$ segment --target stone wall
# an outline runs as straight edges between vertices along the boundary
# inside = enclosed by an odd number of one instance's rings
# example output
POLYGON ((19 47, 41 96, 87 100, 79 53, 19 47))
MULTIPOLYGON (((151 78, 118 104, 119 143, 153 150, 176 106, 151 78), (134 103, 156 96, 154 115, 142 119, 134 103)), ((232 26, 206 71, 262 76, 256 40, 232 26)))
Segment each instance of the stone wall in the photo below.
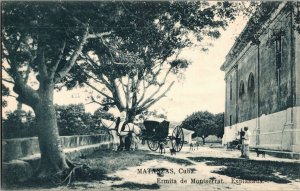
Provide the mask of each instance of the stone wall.
POLYGON ((232 68, 226 75, 226 94, 225 92, 226 98, 224 120, 225 126, 229 126, 236 123, 237 119, 236 114, 237 114, 236 110, 237 102, 237 93, 236 95, 237 89, 237 70, 236 68, 232 68))
POLYGON ((245 55, 239 60, 238 65, 238 83, 239 87, 237 92, 238 100, 238 105, 237 109, 238 109, 237 121, 240 122, 252 119, 256 117, 257 115, 257 98, 258 86, 257 63, 258 51, 256 46, 250 46, 245 55), (254 88, 252 89, 249 88, 249 79, 250 75, 252 75, 254 80, 254 88), (241 84, 243 81, 244 87, 243 92, 241 92, 241 84))
POLYGON ((270 25, 265 29, 263 33, 259 38, 260 44, 256 45, 249 42, 242 52, 239 52, 237 58, 226 71, 226 97, 225 126, 230 126, 230 116, 232 116, 232 124, 238 123, 252 119, 262 115, 266 115, 284 110, 290 107, 300 105, 292 99, 298 99, 299 95, 297 90, 295 87, 297 83, 295 83, 298 78, 299 72, 295 71, 295 64, 297 69, 299 66, 299 62, 296 62, 299 56, 299 37, 295 39, 295 36, 300 34, 293 34, 291 27, 291 13, 284 8, 272 21, 270 25), (279 30, 284 30, 284 34, 280 36, 281 47, 281 66, 278 70, 276 66, 276 44, 274 41, 274 32, 279 30), (252 92, 249 88, 249 75, 252 73, 254 77, 254 89, 252 92), (244 93, 241 95, 241 83, 244 82, 244 93), (232 83, 232 97, 230 100, 230 83, 232 83))
POLYGON ((288 4, 283 2, 279 6, 271 15, 270 19, 264 23, 260 23, 261 29, 256 43, 252 42, 248 39, 237 39, 235 46, 240 43, 246 44, 242 50, 230 50, 225 62, 221 68, 226 72, 225 82, 226 80, 225 125, 223 144, 224 144, 237 138, 237 132, 247 125, 252 133, 251 146, 260 147, 267 149, 296 152, 300 152, 300 100, 300 63, 300 37, 298 32, 293 29, 294 16, 288 4), (254 76, 254 89, 249 88, 250 74, 254 76), (232 99, 230 99, 230 82, 232 85, 232 99), (244 82, 244 90, 241 95, 241 83, 244 82))
POLYGON ((295 81, 294 87, 295 85, 295 97, 294 99, 296 103, 296 105, 300 106, 300 63, 300 34, 296 32, 295 33, 295 67, 294 71, 295 81))
MULTIPOLYGON (((2 160, 5 161, 10 161, 12 160, 21 158, 40 153, 38 139, 37 137, 31 137, 29 138, 4 139, 2 141, 2 160)), ((97 144, 105 142, 110 142, 111 140, 111 136, 109 135, 103 134, 100 134, 96 135, 87 135, 65 136, 61 136, 60 138, 63 148, 73 148, 77 147, 90 145, 97 144)))
POLYGON ((292 85, 294 78, 291 74, 295 61, 293 57, 292 52, 295 48, 292 42, 293 37, 291 35, 291 25, 290 12, 282 11, 274 20, 271 24, 267 29, 266 33, 260 37, 261 42, 260 47, 260 69, 259 73, 260 77, 260 95, 259 102, 260 108, 259 115, 265 115, 273 113, 284 110, 290 107, 294 106, 292 100, 292 94, 294 91, 292 85), (282 46, 281 49, 281 66, 277 69, 276 62, 276 44, 274 41, 274 33, 276 33, 276 30, 283 30, 283 35, 281 35, 280 40, 282 46))
MULTIPOLYGON (((6 139, 2 140, 2 174, 6 176, 2 176, 2 185, 11 184, 18 182, 22 182, 26 180, 33 175, 34 171, 38 166, 40 158, 39 146, 37 137, 32 137, 30 138, 6 139)), ((90 135, 68 136, 64 136, 60 137, 65 153, 68 158, 72 160, 81 156, 85 156, 97 151, 98 150, 108 149, 113 147, 113 144, 111 140, 111 136, 106 134, 100 134, 96 135, 90 135)))
POLYGON ((236 124, 230 127, 230 126, 225 127, 225 130, 222 142, 224 144, 237 138, 237 133, 242 127, 248 126, 251 133, 250 146, 253 147, 257 147, 271 150, 284 151, 288 151, 300 153, 300 140, 299 136, 300 130, 300 115, 296 114, 300 112, 300 107, 294 107, 292 110, 292 108, 282 111, 263 116, 236 124), (292 124, 291 121, 291 116, 295 116, 292 124), (258 123, 260 128, 258 130, 258 123))

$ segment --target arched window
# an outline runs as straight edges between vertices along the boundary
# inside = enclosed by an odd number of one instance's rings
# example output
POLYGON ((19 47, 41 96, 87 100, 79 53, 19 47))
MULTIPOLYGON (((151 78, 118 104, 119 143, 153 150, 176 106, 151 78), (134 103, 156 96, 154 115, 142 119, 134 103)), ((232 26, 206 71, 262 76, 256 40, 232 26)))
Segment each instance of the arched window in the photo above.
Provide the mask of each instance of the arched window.
POLYGON ((241 96, 245 93, 244 84, 243 80, 241 80, 239 87, 239 95, 241 96))
POLYGON ((248 83, 248 92, 250 92, 250 93, 254 91, 255 87, 254 76, 252 72, 249 74, 248 83))

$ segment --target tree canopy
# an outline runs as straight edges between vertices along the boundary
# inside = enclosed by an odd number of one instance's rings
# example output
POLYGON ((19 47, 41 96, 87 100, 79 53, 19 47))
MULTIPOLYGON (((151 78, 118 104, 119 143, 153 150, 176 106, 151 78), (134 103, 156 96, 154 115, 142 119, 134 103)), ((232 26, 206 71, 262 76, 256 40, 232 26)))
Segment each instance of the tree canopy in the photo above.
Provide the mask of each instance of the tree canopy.
POLYGON ((200 41, 205 37, 216 38, 220 36, 219 30, 226 27, 236 16, 236 8, 232 2, 216 2, 211 4, 207 2, 131 2, 111 1, 75 2, 65 1, 40 2, 6 1, 2 3, 2 15, 2 69, 5 73, 3 82, 13 84, 13 90, 17 95, 17 101, 31 107, 35 114, 41 154, 41 160, 37 175, 42 177, 68 170, 74 165, 65 157, 58 136, 57 118, 53 101, 54 89, 64 87, 72 88, 79 84, 91 84, 91 79, 105 85, 106 90, 98 89, 97 93, 106 97, 104 103, 116 105, 121 110, 127 109, 132 116, 150 107, 165 94, 174 82, 171 82, 161 94, 156 94, 166 82, 166 77, 171 73, 177 74, 179 70, 187 67, 189 63, 176 57, 180 49, 191 45, 193 38, 200 41), (154 92, 147 97, 145 92, 149 86, 154 86, 154 92), (126 103, 120 99, 121 90, 125 93, 126 103), (106 91, 110 91, 109 95, 106 91))
POLYGON ((217 113, 219 114, 215 114, 216 131, 215 135, 219 138, 222 138, 224 133, 224 113, 217 113))
POLYGON ((91 2, 22 2, 9 1, 5 2, 1 2, 3 8, 1 13, 2 19, 2 69, 5 73, 5 82, 13 84, 13 90, 18 96, 16 100, 31 107, 35 112, 41 154, 41 159, 39 168, 36 174, 40 177, 46 177, 70 169, 72 163, 66 158, 59 141, 59 136, 56 113, 53 103, 53 98, 54 88, 63 85, 67 75, 73 67, 75 63, 89 39, 96 38, 95 34, 100 35, 105 35, 107 31, 111 31, 111 22, 114 22, 114 17, 117 13, 116 4, 112 2, 105 2, 101 3, 91 2), (28 82, 26 77, 31 77, 28 82))
POLYGON ((209 136, 210 135, 215 135, 219 138, 223 136, 224 131, 223 118, 223 113, 220 113, 215 115, 207 111, 198 111, 186 117, 183 121, 180 126, 183 128, 191 130, 195 131, 194 132, 193 137, 201 137, 203 141, 203 144, 205 144, 205 138, 209 136))
POLYGON ((176 81, 170 76, 179 74, 191 64, 186 60, 178 58, 180 51, 185 48, 201 42, 206 38, 217 39, 220 35, 220 30, 226 28, 230 21, 234 20, 237 13, 237 6, 231 2, 219 2, 211 4, 207 2, 165 2, 117 2, 119 15, 115 17, 115 27, 109 35, 90 40, 84 49, 83 54, 68 77, 67 86, 71 88, 79 85, 84 84, 92 88, 97 95, 91 95, 91 101, 104 106, 115 106, 121 111, 127 111, 128 120, 132 121, 133 117, 148 109, 159 100, 164 97, 176 81))

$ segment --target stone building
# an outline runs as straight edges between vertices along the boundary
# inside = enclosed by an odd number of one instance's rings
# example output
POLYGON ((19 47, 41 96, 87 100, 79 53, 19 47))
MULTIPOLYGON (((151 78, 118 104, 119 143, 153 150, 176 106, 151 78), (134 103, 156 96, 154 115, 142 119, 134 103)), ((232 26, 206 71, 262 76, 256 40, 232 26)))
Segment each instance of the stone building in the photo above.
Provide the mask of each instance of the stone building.
POLYGON ((261 5, 261 9, 252 16, 226 57, 226 59, 220 69, 225 72, 226 91, 225 112, 224 118, 225 123, 223 140, 223 144, 236 139, 241 128, 248 126, 251 132, 251 146, 256 147, 273 150, 300 152, 300 40, 299 29, 295 30, 299 23, 299 4, 294 2, 266 2, 261 5))

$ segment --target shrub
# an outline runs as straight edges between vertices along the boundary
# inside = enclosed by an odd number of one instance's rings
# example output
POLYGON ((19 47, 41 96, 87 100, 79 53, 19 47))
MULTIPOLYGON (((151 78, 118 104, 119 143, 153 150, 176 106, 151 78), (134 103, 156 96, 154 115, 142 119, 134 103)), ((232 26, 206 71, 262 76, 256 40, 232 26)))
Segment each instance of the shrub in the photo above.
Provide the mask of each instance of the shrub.
POLYGON ((83 104, 71 104, 69 105, 65 105, 61 106, 55 105, 56 109, 57 121, 59 129, 59 132, 61 136, 66 135, 85 135, 103 133, 103 129, 100 123, 99 119, 90 113, 85 112, 85 109, 83 104))
POLYGON ((2 120, 2 134, 3 138, 15 138, 30 137, 37 136, 37 129, 33 113, 31 111, 27 112, 23 111, 13 111, 15 112, 11 112, 7 113, 7 118, 2 120))
MULTIPOLYGON (((83 104, 71 104, 61 106, 57 105, 55 106, 56 110, 57 122, 60 136, 83 135, 99 134, 104 133, 105 129, 100 122, 100 118, 114 119, 112 116, 103 111, 99 110, 93 114, 86 112, 83 104)), ((2 126, 3 138, 17 138, 37 136, 37 128, 34 115, 31 111, 27 112, 23 111, 19 112, 15 111, 7 113, 7 119, 3 119, 2 126)))

